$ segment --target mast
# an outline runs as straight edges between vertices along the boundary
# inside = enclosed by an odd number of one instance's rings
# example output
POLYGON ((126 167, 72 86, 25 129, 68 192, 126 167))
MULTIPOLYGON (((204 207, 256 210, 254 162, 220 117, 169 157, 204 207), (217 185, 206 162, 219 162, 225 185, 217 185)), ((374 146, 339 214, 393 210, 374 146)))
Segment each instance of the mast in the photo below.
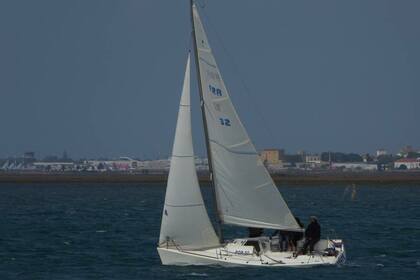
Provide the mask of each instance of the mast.
POLYGON ((211 187, 213 191, 214 201, 216 213, 216 231, 219 238, 219 242, 223 244, 223 239, 222 222, 220 217, 218 204, 216 196, 217 196, 215 188, 214 179, 214 175, 212 165, 212 158, 210 148, 210 144, 207 124, 205 111, 205 107, 202 88, 200 69, 199 64, 199 60, 197 46, 195 31, 194 20, 193 8, 194 0, 190 0, 191 21, 192 27, 192 32, 194 48, 194 53, 196 69, 199 90, 200 100, 200 104, 204 129, 205 137, 206 149, 207 153, 209 170, 210 180, 211 187))

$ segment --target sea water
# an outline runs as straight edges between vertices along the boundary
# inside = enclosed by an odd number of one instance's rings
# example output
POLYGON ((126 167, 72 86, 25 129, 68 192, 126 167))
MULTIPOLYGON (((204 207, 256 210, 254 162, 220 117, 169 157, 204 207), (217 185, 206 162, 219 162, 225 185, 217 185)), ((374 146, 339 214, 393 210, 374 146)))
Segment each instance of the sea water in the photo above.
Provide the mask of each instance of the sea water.
MULTIPOLYGON (((258 268, 186 267, 162 266, 156 250, 165 191, 164 184, 0 184, 0 279, 236 279, 382 279, 419 279, 420 265, 420 185, 335 185, 281 186, 280 190, 294 214, 306 224, 310 215, 318 215, 324 236, 344 238, 347 251, 347 264, 336 267, 301 268, 258 268)), ((226 237, 244 236, 247 231, 236 227, 225 227, 226 237)), ((206 202, 212 212, 212 193, 210 187, 202 187, 206 202)))

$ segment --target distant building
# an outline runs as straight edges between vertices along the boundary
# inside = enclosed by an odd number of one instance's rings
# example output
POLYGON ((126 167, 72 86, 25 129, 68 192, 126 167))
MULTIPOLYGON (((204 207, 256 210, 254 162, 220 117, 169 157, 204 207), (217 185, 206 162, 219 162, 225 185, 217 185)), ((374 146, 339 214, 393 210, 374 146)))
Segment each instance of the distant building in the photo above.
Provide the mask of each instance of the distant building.
POLYGON ((420 158, 415 159, 413 158, 403 158, 394 162, 394 168, 397 169, 420 169, 420 158))
POLYGON ((377 164, 372 164, 361 162, 359 163, 350 162, 346 163, 332 163, 331 167, 334 169, 342 169, 351 170, 370 171, 374 171, 378 170, 378 168, 377 164))
POLYGON ((321 156, 317 154, 312 154, 314 155, 305 155, 305 162, 307 163, 316 164, 320 164, 321 162, 321 156))
POLYGON ((285 155, 285 160, 283 161, 293 164, 300 163, 304 162, 304 160, 301 155, 295 154, 291 154, 293 155, 285 155))
POLYGON ((23 161, 25 165, 30 164, 31 164, 36 161, 35 157, 35 153, 33 152, 25 152, 23 156, 23 161))
POLYGON ((159 172, 168 172, 170 168, 170 159, 160 159, 156 160, 153 160, 145 162, 144 163, 144 169, 146 169, 152 172, 154 171, 159 172))
POLYGON ((384 149, 378 149, 376 152, 376 157, 384 156, 388 154, 388 152, 384 149))
POLYGON ((361 155, 363 162, 367 163, 369 162, 373 162, 374 159, 373 158, 369 153, 365 153, 367 154, 363 154, 362 157, 361 155))
POLYGON ((133 159, 129 157, 120 157, 120 158, 113 160, 92 160, 86 161, 87 166, 92 167, 89 169, 93 170, 102 171, 128 171, 132 170, 141 169, 142 166, 143 168, 143 162, 133 159))
POLYGON ((410 153, 415 152, 415 150, 411 147, 413 146, 407 145, 403 147, 402 147, 399 153, 397 154, 400 156, 404 156, 404 157, 408 155, 410 153))
POLYGON ((129 157, 120 157, 119 159, 110 161, 106 161, 107 164, 113 168, 111 169, 118 170, 125 170, 138 169, 136 168, 140 165, 138 161, 129 157))
POLYGON ((206 158, 195 157, 195 163, 197 172, 198 171, 208 171, 209 169, 208 163, 208 159, 206 158))
POLYGON ((70 171, 74 169, 74 163, 72 162, 46 162, 42 161, 44 162, 35 162, 33 163, 34 167, 38 170, 47 171, 70 171))
POLYGON ((276 165, 284 161, 285 155, 285 154, 283 149, 265 149, 261 152, 260 157, 261 159, 265 164, 276 165))
POLYGON ((270 174, 271 173, 277 173, 281 171, 283 171, 290 168, 293 168, 292 164, 287 162, 281 162, 277 164, 268 164, 266 167, 270 174))

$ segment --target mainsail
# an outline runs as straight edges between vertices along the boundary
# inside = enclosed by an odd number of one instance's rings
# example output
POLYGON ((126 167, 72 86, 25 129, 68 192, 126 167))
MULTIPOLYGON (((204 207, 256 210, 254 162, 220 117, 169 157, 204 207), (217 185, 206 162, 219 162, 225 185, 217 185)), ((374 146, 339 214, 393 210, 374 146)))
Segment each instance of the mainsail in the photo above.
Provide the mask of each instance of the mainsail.
POLYGON ((272 228, 288 230, 301 230, 295 219, 267 171, 238 116, 232 103, 213 55, 195 4, 192 5, 192 12, 196 55, 201 83, 201 95, 205 116, 211 161, 219 216, 223 223, 249 227, 272 228))
POLYGON ((159 242, 163 246, 166 244, 179 246, 184 249, 196 249, 217 246, 219 245, 218 238, 210 221, 205 207, 199 186, 196 171, 192 140, 191 129, 190 94, 190 55, 188 58, 179 110, 171 161, 170 169, 167 186, 159 242))

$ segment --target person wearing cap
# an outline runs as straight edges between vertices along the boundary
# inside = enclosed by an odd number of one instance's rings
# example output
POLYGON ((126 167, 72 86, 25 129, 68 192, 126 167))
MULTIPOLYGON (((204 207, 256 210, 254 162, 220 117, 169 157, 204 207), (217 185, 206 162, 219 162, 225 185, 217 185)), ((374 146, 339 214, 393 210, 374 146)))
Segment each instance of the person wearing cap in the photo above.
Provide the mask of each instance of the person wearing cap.
POLYGON ((315 216, 311 216, 310 219, 310 223, 307 227, 305 231, 305 241, 300 253, 306 253, 309 246, 309 251, 313 253, 314 247, 316 244, 320 239, 321 233, 321 228, 318 222, 318 220, 315 216))

